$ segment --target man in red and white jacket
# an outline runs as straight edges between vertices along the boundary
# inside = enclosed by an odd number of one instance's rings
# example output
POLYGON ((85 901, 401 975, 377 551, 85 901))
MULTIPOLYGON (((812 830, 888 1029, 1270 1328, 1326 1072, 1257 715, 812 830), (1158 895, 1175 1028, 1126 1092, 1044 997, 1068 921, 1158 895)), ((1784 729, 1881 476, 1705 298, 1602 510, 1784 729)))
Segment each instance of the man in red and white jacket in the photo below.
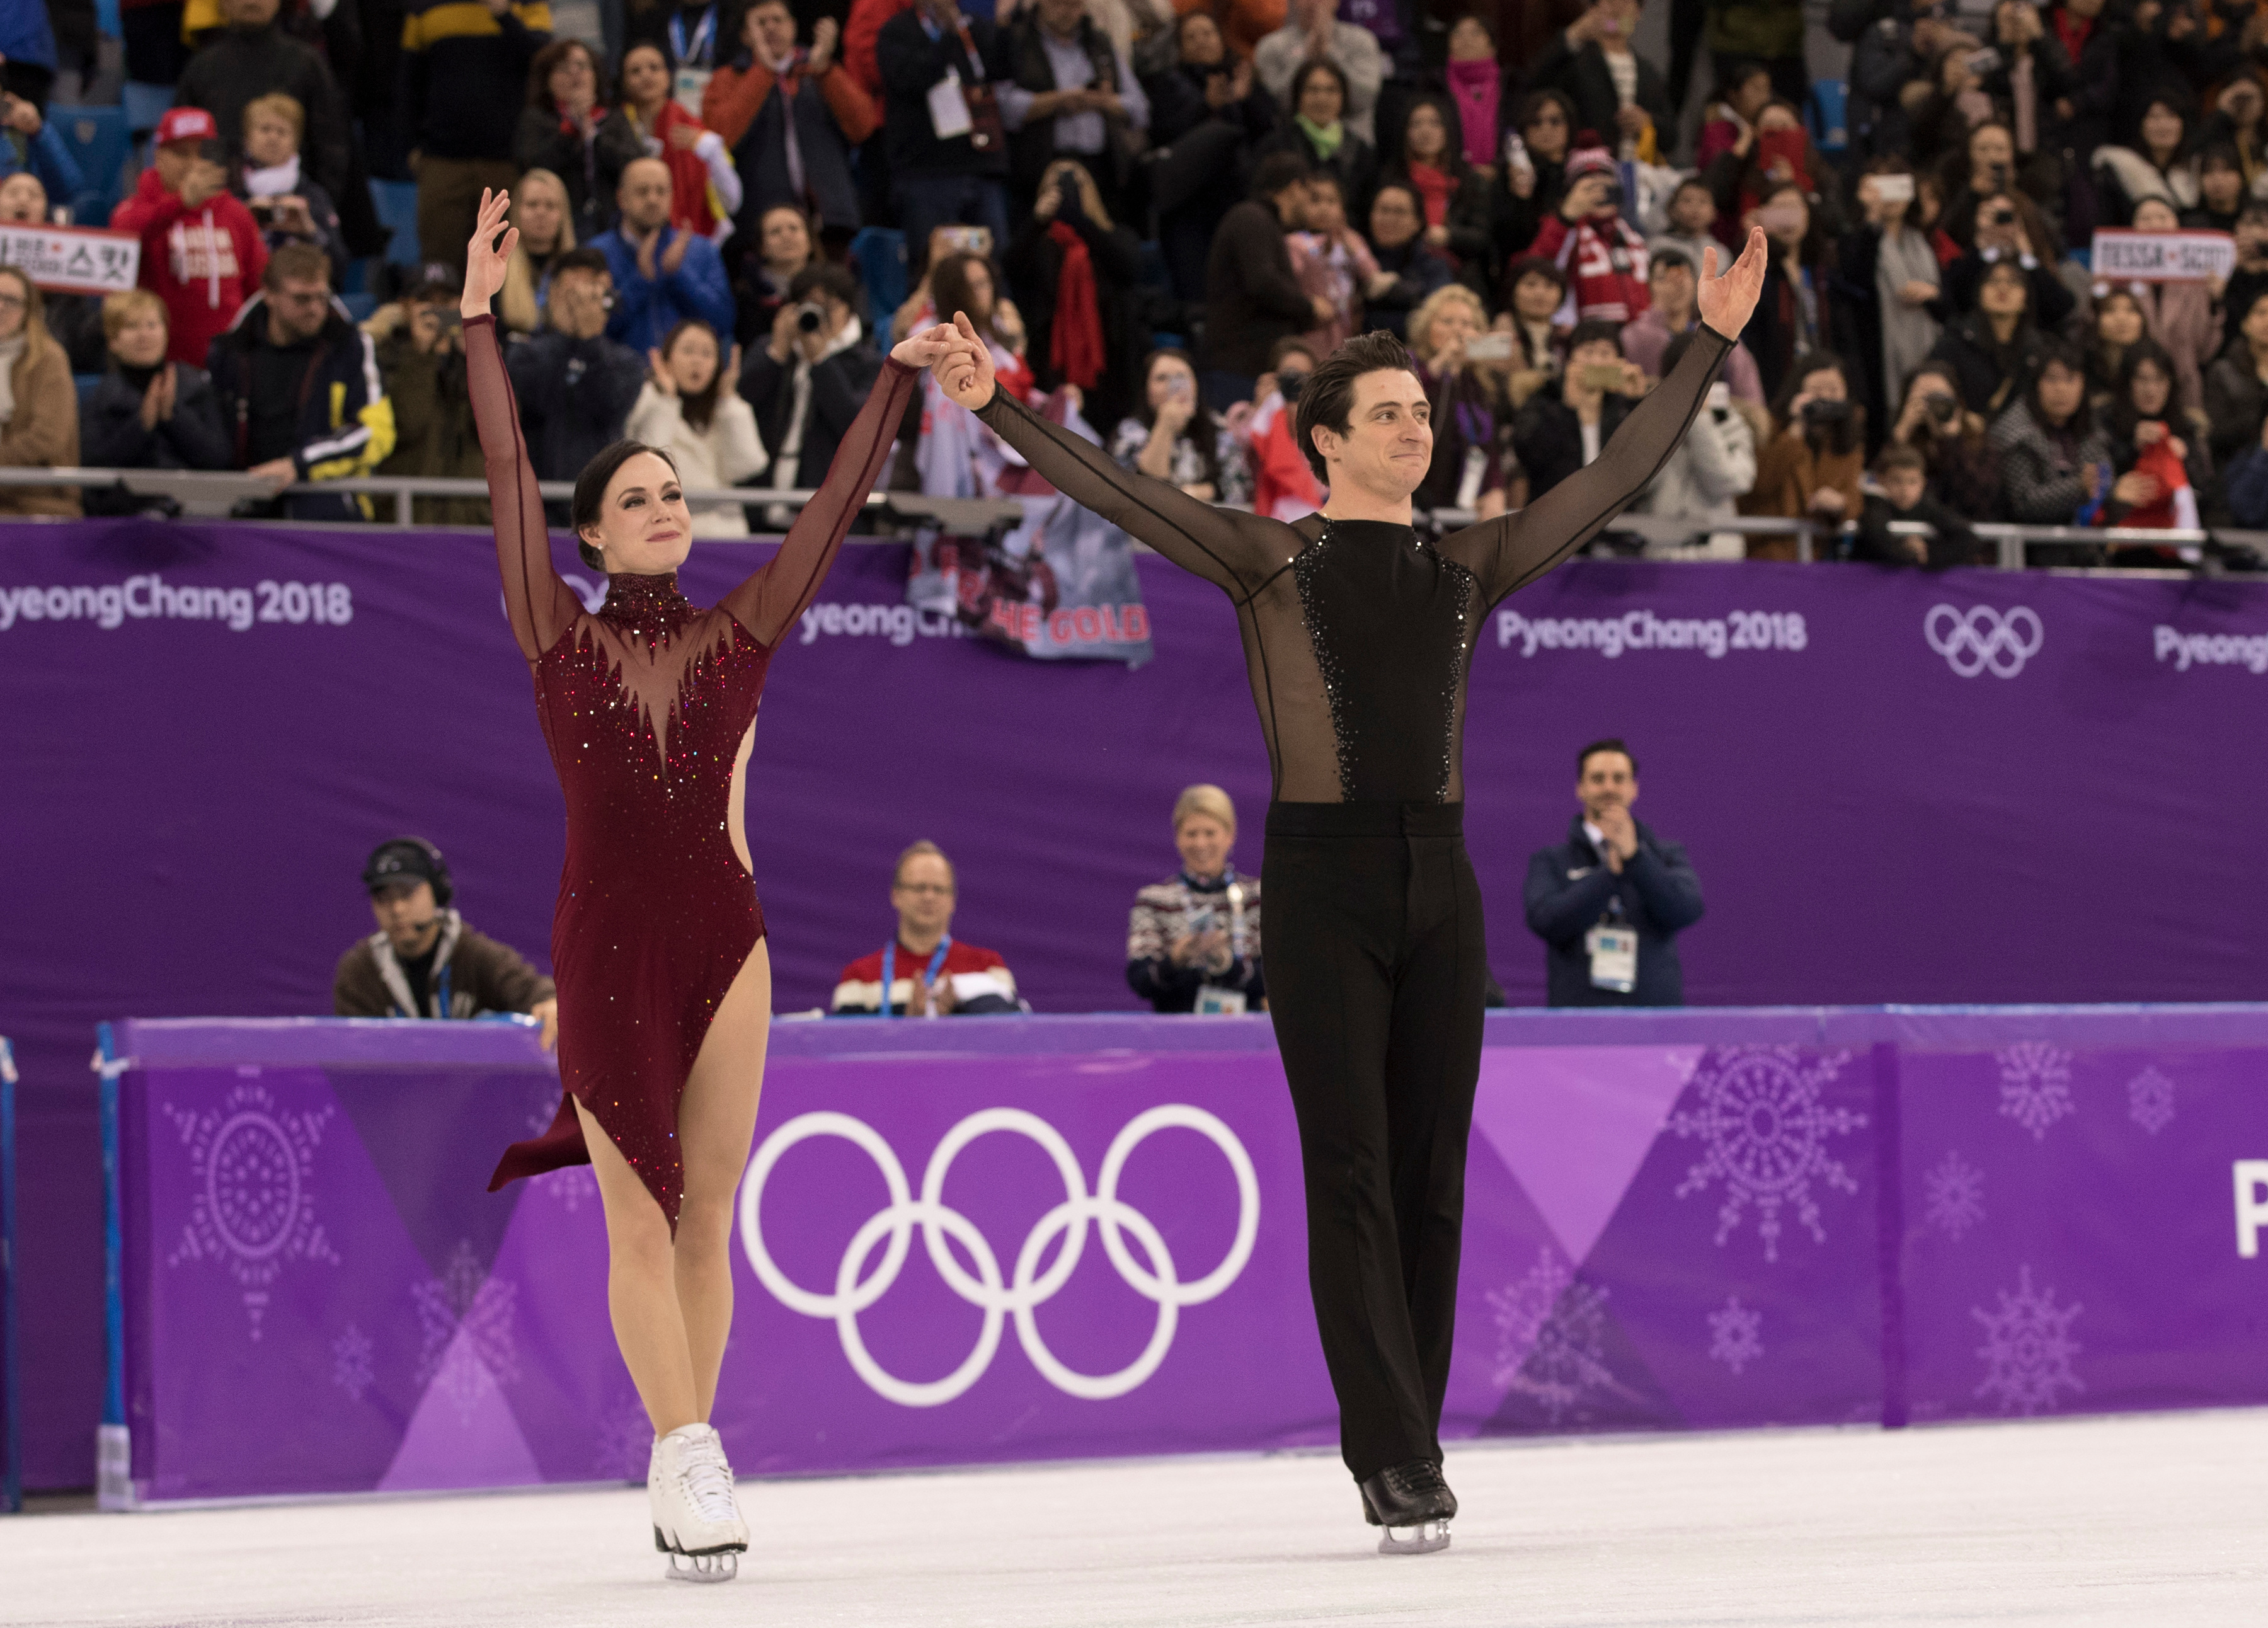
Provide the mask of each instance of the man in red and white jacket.
POLYGON ((1650 307, 1649 259, 1644 237, 1620 214, 1619 173, 1612 155, 1586 129, 1565 162, 1566 190, 1559 210, 1539 231, 1529 252, 1554 261, 1567 276, 1572 312, 1565 320, 1602 320, 1619 323, 1629 322, 1650 307))
POLYGON ((268 259, 261 232, 247 206, 229 192, 218 129, 210 112, 184 106, 166 112, 155 133, 155 164, 142 173, 136 193, 114 208, 111 228, 136 233, 141 239, 139 283, 164 299, 170 315, 168 359, 202 367, 212 339, 229 329, 243 303, 259 285, 268 259))
POLYGON ((934 843, 913 843, 900 857, 892 885, 892 902, 898 916, 898 931, 892 945, 850 964, 842 973, 832 1003, 833 1014, 931 1017, 1028 1011, 1018 996, 1012 974, 997 952, 955 941, 948 932, 957 897, 957 882, 952 866, 934 843))

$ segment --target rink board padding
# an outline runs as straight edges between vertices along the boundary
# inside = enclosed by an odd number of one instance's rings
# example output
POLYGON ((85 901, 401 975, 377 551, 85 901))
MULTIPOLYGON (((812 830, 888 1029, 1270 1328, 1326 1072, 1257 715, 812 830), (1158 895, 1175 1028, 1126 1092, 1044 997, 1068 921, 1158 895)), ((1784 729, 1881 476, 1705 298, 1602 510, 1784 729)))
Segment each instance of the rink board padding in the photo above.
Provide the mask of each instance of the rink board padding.
MULTIPOLYGON (((1494 1014, 1476 1098, 1448 1437, 1936 1420, 2268 1402, 2268 1256, 2245 1256, 2241 1160, 2268 1160, 2268 1007, 1843 1009, 1494 1014)), ((742 1473, 774 1474, 1331 1444, 1336 1418, 1307 1302, 1303 1202, 1293 1123, 1268 1020, 1131 1018, 780 1024, 732 1249, 738 1306, 715 1418, 742 1473)), ((549 1117, 557 1076, 526 1030, 499 1026, 306 1021, 122 1023, 123 1368, 138 1502, 637 1479, 652 1438, 608 1326, 603 1218, 587 1168, 483 1191, 497 1152, 549 1117)), ((2252 1212, 2268 1232, 2268 1165, 2252 1212)))

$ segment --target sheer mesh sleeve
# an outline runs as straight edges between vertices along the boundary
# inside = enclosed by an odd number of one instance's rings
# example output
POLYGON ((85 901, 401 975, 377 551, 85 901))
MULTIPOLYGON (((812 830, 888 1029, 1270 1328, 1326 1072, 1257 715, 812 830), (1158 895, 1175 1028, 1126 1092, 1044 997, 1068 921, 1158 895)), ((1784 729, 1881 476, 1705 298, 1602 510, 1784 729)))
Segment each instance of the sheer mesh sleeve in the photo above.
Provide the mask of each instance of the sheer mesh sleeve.
POLYGON ((1545 572, 1587 542, 1653 480, 1676 446, 1699 409, 1733 342, 1703 324, 1677 368, 1631 410, 1595 460, 1521 510, 1454 534, 1439 544, 1439 552, 1473 571, 1490 606, 1545 572))
POLYGON ((803 507, 774 557, 723 599, 722 607, 762 645, 772 648, 807 608, 887 462, 920 372, 889 358, 843 438, 814 498, 803 507))
POLYGON ((536 662, 571 625, 582 608, 553 566, 547 522, 536 478, 526 447, 521 422, 491 316, 484 314, 464 321, 468 387, 482 450, 506 610, 516 639, 528 661, 536 662))
POLYGON ((1242 602, 1306 544, 1291 528, 1270 519, 1219 509, 1189 496, 1171 483, 1123 468, 1101 448, 1038 415, 997 388, 992 400, 977 416, 1058 490, 1189 571, 1226 590, 1242 602))

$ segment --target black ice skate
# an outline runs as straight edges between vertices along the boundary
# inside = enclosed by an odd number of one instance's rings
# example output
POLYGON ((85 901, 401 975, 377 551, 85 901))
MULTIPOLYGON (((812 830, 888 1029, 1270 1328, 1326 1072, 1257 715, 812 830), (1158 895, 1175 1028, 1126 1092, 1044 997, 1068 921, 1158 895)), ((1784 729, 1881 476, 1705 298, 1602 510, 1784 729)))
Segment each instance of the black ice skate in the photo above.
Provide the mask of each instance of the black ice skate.
POLYGON ((1436 1463, 1423 1460, 1387 1469, 1360 1484, 1367 1522, 1384 1529, 1379 1547, 1381 1554, 1419 1554, 1444 1549, 1449 1544, 1449 1521, 1457 1514, 1458 1503, 1436 1463))

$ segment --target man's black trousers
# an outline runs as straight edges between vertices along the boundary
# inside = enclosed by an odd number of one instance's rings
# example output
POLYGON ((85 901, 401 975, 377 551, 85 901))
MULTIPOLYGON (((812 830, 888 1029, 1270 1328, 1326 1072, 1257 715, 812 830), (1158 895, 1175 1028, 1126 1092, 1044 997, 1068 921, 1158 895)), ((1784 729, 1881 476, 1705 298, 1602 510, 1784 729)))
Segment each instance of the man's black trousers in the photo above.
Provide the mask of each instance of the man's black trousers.
POLYGON ((1341 1411, 1343 1457, 1359 1482, 1390 1466, 1441 1457, 1438 1438, 1454 1336, 1467 1148, 1480 1058, 1486 965, 1481 898, 1462 836, 1462 805, 1274 803, 1269 812, 1263 882, 1268 913, 1265 953, 1270 1011, 1300 1129, 1307 1212, 1309 1274, 1321 1339, 1341 1411))

